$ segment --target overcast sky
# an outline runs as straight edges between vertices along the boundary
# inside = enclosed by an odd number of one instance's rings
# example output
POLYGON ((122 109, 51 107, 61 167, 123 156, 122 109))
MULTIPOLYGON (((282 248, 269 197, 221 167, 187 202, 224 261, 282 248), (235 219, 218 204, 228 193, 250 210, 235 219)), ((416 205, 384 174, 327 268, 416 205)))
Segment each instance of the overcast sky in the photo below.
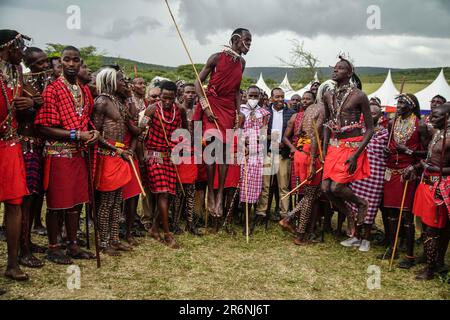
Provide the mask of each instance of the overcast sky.
MULTIPOLYGON (((246 58, 248 67, 283 66, 277 57, 288 59, 292 39, 304 41, 305 47, 319 58, 321 66, 335 65, 339 51, 348 52, 358 66, 371 66, 405 68, 414 67, 441 67, 450 66, 450 0, 286 0, 169 0, 175 15, 195 62, 205 62, 208 57, 227 43, 233 29, 243 27, 250 29, 253 35, 252 49, 246 58), (380 9, 380 18, 381 29, 369 30, 367 22, 372 16, 366 12, 370 5, 377 5, 380 9)), ((33 37, 35 46, 43 47, 49 42, 69 44, 80 46, 94 45, 111 56, 118 56, 161 65, 176 66, 189 63, 163 0, 0 0, 0 29, 11 28, 33 37), (81 10, 81 30, 71 30, 66 27, 66 22, 70 15, 65 12, 70 5, 77 5, 81 10)))

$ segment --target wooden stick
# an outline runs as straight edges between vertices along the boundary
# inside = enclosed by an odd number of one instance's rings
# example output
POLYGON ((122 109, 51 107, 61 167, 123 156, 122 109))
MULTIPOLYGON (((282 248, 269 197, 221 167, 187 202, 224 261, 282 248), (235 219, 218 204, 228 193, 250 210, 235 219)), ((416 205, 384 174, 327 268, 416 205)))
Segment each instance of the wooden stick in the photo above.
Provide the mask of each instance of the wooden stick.
POLYGON ((94 236, 95 248, 96 254, 97 268, 101 268, 101 263, 99 249, 99 238, 97 220, 97 216, 95 198, 95 193, 93 177, 93 170, 91 160, 91 148, 89 148, 87 152, 88 154, 88 176, 89 188, 91 193, 92 199, 92 203, 91 203, 93 219, 94 231, 94 236))
POLYGON ((314 119, 312 123, 314 131, 316 137, 319 153, 321 162, 322 161, 324 160, 323 153, 322 149, 320 136, 318 130, 315 120, 314 119))
MULTIPOLYGON (((165 0, 168 9, 175 26, 184 48, 187 54, 194 71, 196 76, 196 78, 200 85, 202 92, 207 103, 208 108, 214 116, 214 113, 211 107, 204 88, 203 87, 202 82, 200 78, 190 53, 185 42, 177 23, 170 7, 168 0, 165 0)), ((217 121, 214 118, 214 122, 218 130, 220 131, 217 121)))
POLYGON ((404 189, 403 195, 400 212, 398 224, 396 234, 394 245, 391 258, 390 261, 389 272, 390 270, 391 272, 394 259, 396 252, 399 235, 401 224, 403 211, 404 209, 404 205, 406 197, 407 189, 408 189, 409 181, 406 181, 404 189))
MULTIPOLYGON (((208 186, 206 187, 205 196, 205 208, 206 206, 205 215, 205 235, 209 234, 208 233, 208 219, 209 215, 208 204, 208 193, 210 192, 208 186)), ((213 191, 214 193, 214 190, 213 191)))
MULTIPOLYGON (((280 199, 281 201, 285 199, 297 191, 308 182, 310 181, 307 179, 305 180, 299 185, 289 193, 285 195, 285 196, 280 199)), ((321 172, 323 171, 323 167, 321 168, 320 169, 316 171, 316 174, 321 172)))
POLYGON ((132 157, 130 156, 128 159, 131 164, 134 174, 137 180, 142 193, 144 197, 147 197, 146 193, 144 189, 140 178, 137 171, 132 157))
POLYGON ((244 175, 245 177, 244 184, 246 199, 245 209, 246 213, 246 237, 247 245, 249 242, 249 215, 248 196, 248 164, 247 159, 245 153, 244 156, 244 175))

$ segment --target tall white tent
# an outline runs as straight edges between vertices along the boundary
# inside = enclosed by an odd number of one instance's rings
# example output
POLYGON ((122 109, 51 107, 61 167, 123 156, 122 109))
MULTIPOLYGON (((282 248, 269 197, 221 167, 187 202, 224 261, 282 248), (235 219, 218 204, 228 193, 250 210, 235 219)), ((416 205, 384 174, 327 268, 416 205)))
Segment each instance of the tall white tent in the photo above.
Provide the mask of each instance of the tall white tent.
POLYGON ((280 83, 280 87, 285 93, 285 97, 290 96, 294 93, 294 91, 289 82, 287 72, 285 76, 285 77, 281 84, 280 83))
POLYGON ((385 81, 381 87, 375 92, 370 95, 369 94, 369 99, 374 97, 378 97, 381 101, 381 105, 384 107, 391 107, 389 108, 395 107, 396 103, 396 98, 399 94, 400 93, 395 86, 392 79, 391 70, 389 70, 388 74, 385 81))
POLYGON ((268 87, 263 78, 262 73, 261 73, 259 78, 256 84, 256 86, 257 86, 262 90, 270 97, 271 93, 271 89, 268 87))
POLYGON ((450 100, 450 86, 447 81, 444 74, 443 68, 440 73, 434 82, 427 87, 421 91, 415 94, 419 101, 420 105, 422 111, 429 112, 430 110, 430 103, 433 97, 440 95, 444 97, 448 100, 450 100))

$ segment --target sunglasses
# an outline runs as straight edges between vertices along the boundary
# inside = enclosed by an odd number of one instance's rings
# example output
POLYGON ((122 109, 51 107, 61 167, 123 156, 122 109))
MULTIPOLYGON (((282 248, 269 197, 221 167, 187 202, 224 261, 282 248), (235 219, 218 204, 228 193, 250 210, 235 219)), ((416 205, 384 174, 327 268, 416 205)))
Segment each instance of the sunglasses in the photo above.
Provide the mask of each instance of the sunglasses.
POLYGON ((150 97, 154 99, 160 98, 159 97, 159 95, 151 95, 150 97))

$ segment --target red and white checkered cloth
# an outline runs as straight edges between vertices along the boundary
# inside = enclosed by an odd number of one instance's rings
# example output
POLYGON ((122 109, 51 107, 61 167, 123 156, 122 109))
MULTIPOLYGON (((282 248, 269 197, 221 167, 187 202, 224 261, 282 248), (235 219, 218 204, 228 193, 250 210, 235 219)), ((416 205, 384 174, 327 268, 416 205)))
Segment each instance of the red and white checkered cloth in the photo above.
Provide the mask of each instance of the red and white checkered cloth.
POLYGON ((270 113, 266 110, 258 106, 255 112, 255 116, 254 120, 250 115, 250 108, 246 105, 241 106, 241 111, 245 116, 245 120, 243 130, 243 136, 249 138, 249 156, 247 160, 247 176, 245 173, 245 165, 241 163, 241 170, 240 201, 253 204, 258 202, 262 190, 263 176, 263 167, 264 157, 261 146, 258 142, 259 138, 262 134, 261 130, 264 125, 264 119, 270 116, 270 113))
MULTIPOLYGON (((368 213, 365 220, 365 224, 373 224, 384 194, 384 182, 387 158, 383 150, 387 145, 389 134, 388 129, 383 128, 375 133, 367 147, 368 156, 370 164, 370 170, 371 174, 369 178, 351 183, 350 186, 356 196, 366 199, 369 203, 368 213)), ((357 206, 352 203, 347 203, 353 212, 357 213, 357 206)))

